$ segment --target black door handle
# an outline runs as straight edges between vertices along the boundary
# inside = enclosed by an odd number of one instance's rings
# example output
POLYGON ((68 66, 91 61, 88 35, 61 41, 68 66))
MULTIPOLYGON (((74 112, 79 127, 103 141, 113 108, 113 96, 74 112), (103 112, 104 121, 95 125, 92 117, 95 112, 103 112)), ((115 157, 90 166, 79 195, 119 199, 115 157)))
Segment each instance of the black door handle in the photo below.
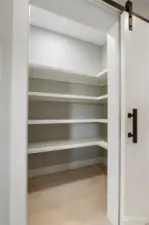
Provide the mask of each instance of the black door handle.
POLYGON ((132 133, 128 133, 128 137, 131 138, 132 136, 133 140, 133 143, 137 143, 138 141, 138 126, 137 122, 138 124, 137 118, 138 120, 137 116, 138 118, 138 113, 137 109, 133 109, 133 113, 128 113, 128 118, 132 118, 133 120, 132 119, 133 125, 132 123, 133 129, 132 133))

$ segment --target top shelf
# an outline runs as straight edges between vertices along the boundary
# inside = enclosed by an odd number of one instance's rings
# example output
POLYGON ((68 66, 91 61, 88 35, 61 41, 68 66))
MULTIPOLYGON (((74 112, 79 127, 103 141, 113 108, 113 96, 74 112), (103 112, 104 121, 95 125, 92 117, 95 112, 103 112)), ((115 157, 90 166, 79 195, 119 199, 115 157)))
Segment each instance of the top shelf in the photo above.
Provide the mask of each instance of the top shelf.
POLYGON ((59 81, 76 83, 80 83, 92 85, 97 86, 103 86, 107 85, 107 69, 104 70, 98 74, 93 76, 81 73, 76 71, 66 70, 58 68, 51 67, 33 64, 30 64, 29 67, 29 75, 31 78, 48 79, 59 81))

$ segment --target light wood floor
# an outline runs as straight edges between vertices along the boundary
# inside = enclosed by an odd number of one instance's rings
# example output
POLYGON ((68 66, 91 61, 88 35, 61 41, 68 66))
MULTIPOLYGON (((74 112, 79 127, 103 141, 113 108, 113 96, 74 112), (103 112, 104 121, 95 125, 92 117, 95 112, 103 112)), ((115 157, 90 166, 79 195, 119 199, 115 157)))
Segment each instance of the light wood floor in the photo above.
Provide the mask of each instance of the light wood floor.
POLYGON ((40 177, 29 180, 28 210, 28 225, 110 225, 106 217, 106 175, 102 168, 98 166, 91 167, 87 167, 82 169, 55 174, 48 176, 40 177))

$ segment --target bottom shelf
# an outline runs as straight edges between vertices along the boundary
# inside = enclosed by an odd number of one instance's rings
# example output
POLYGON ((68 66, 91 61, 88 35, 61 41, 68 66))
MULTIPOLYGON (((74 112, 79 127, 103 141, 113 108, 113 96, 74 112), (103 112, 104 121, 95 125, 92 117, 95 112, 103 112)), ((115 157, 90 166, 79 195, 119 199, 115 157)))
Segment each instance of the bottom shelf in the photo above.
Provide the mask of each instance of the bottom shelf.
POLYGON ((102 140, 98 138, 88 138, 88 139, 70 140, 56 141, 46 142, 34 143, 30 143, 28 149, 28 154, 32 154, 46 152, 62 150, 77 148, 93 146, 99 146, 105 149, 108 149, 108 145, 107 141, 102 140))

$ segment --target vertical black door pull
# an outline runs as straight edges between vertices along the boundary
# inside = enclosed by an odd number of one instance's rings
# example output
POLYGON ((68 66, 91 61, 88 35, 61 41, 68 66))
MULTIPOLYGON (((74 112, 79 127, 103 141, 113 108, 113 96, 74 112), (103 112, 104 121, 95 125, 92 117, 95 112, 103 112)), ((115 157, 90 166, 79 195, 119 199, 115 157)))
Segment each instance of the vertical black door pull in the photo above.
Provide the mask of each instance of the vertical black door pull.
POLYGON ((133 112, 132 113, 128 113, 128 118, 132 118, 132 133, 128 133, 128 137, 131 138, 132 136, 133 142, 133 143, 137 143, 138 141, 138 126, 137 121, 138 117, 137 119, 138 115, 138 113, 137 109, 133 109, 133 112))

